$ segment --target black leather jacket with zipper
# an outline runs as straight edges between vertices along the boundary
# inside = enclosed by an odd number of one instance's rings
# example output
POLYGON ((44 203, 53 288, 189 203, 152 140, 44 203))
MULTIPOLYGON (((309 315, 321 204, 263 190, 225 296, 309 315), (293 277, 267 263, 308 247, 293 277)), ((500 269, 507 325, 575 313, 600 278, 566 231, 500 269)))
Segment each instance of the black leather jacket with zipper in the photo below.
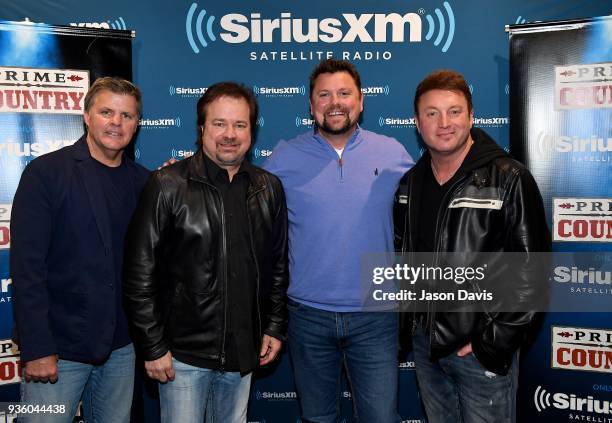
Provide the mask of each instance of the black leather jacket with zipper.
MULTIPOLYGON (((551 241, 541 196, 533 177, 523 165, 509 157, 483 130, 472 129, 471 134, 475 142, 459 170, 460 174, 442 201, 437 216, 437 226, 430 229, 436 233, 434 254, 449 252, 509 252, 524 253, 527 263, 532 253, 551 251, 551 241)), ((431 358, 435 360, 454 352, 471 341, 474 354, 485 368, 497 374, 506 374, 515 352, 519 347, 534 316, 535 312, 436 312, 434 304, 427 319, 430 338, 431 358)), ((401 180, 395 198, 394 214, 396 251, 403 253, 415 252, 420 194, 426 166, 430 166, 431 157, 427 151, 417 163, 401 180)), ((513 293, 519 301, 529 302, 531 298, 546 293, 547 280, 534 280, 530 269, 513 269, 513 293)), ((404 348, 409 342, 415 325, 413 313, 401 313, 401 338, 404 348)))
MULTIPOLYGON (((170 351, 207 360, 218 360, 220 366, 224 366, 228 311, 227 284, 227 255, 223 206, 220 193, 208 179, 201 150, 191 157, 152 173, 143 191, 126 236, 123 291, 126 313, 131 325, 133 339, 145 360, 155 360, 170 351)), ((251 253, 254 260, 257 277, 254 283, 244 284, 255 288, 255 315, 258 320, 253 326, 256 338, 260 340, 264 333, 279 339, 285 339, 287 318, 286 295, 288 280, 287 255, 287 214, 285 198, 281 183, 275 176, 251 164, 245 163, 250 182, 246 200, 251 253)))

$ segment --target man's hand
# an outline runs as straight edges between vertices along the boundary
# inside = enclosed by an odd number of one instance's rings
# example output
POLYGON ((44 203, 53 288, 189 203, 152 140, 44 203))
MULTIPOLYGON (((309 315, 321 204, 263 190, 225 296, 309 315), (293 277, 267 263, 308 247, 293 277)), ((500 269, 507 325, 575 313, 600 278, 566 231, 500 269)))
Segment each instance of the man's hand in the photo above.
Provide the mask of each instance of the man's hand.
POLYGON ((469 343, 467 344, 457 351, 457 356, 462 357, 463 357, 471 353, 472 353, 472 345, 473 344, 469 343))
POLYGON ((164 161, 162 165, 157 168, 159 170, 163 168, 178 162, 179 161, 172 157, 165 161, 164 161))
POLYGON ((266 365, 274 360, 277 356, 280 350, 282 345, 281 341, 271 336, 267 335, 263 335, 261 348, 260 353, 260 358, 259 362, 260 366, 266 365))
POLYGON ((46 382, 55 383, 58 379, 58 371, 57 367, 58 355, 56 354, 25 362, 25 376, 26 382, 39 382, 48 383, 46 382))
POLYGON ((175 374, 172 363, 172 356, 169 350, 165 355, 155 360, 149 361, 144 362, 146 371, 148 376, 153 379, 163 383, 174 380, 175 374))

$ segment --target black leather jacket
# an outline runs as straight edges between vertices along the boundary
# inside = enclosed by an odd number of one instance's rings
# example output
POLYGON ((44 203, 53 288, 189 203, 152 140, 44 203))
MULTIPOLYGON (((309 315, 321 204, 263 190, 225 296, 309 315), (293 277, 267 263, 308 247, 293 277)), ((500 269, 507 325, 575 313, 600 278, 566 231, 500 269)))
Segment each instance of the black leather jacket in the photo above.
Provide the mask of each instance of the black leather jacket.
MULTIPOLYGON (((221 367, 225 364, 224 347, 228 301, 226 297, 227 275, 225 224, 220 193, 208 179, 201 150, 196 154, 173 165, 152 173, 143 191, 126 236, 123 291, 127 316, 131 324, 133 340, 142 353, 145 360, 155 360, 169 351, 206 360, 218 360, 221 367)), ((260 341, 264 333, 283 340, 286 333, 286 291, 288 282, 287 253, 287 212, 283 188, 278 178, 258 167, 245 163, 250 182, 247 194, 247 209, 252 254, 256 265, 257 279, 253 285, 256 290, 256 317, 259 321, 253 324, 255 338, 260 341)))
MULTIPOLYGON (((478 129, 472 129, 471 133, 474 143, 460 170, 461 174, 442 201, 437 218, 435 243, 437 252, 522 252, 526 253, 551 251, 551 241, 542 201, 538 188, 532 176, 524 166, 511 158, 485 133, 478 129), (493 200, 492 204, 502 205, 488 208, 470 207, 465 199, 493 200), (458 199, 465 204, 449 206, 458 199)), ((438 359, 456 351, 471 341, 474 354, 484 367, 497 374, 506 374, 515 352, 519 347, 534 316, 534 312, 494 313, 454 312, 434 312, 428 316, 430 336, 431 358, 438 359)), ((420 196, 425 167, 430 165, 430 155, 427 151, 417 163, 401 180, 395 198, 394 214, 396 251, 404 253, 415 252, 420 196)), ((533 280, 519 270, 515 276, 514 294, 523 300, 546 292, 547 280, 533 280)), ((412 313, 402 313, 402 342, 410 340, 415 324, 412 313)))

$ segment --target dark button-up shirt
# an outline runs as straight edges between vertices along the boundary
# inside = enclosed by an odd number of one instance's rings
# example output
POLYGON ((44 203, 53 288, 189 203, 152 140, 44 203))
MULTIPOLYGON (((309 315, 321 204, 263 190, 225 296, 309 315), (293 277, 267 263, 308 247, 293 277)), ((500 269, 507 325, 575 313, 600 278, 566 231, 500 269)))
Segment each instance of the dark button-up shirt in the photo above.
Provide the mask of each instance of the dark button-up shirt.
POLYGON ((226 360, 223 369, 230 371, 238 371, 252 367, 253 357, 259 353, 256 348, 258 341, 253 336, 254 331, 253 326, 256 322, 255 297, 256 271, 251 252, 250 233, 246 202, 249 183, 249 176, 245 168, 248 164, 243 163, 230 182, 229 173, 203 154, 208 178, 219 192, 223 206, 224 231, 226 240, 227 256, 227 333, 224 347, 226 360))

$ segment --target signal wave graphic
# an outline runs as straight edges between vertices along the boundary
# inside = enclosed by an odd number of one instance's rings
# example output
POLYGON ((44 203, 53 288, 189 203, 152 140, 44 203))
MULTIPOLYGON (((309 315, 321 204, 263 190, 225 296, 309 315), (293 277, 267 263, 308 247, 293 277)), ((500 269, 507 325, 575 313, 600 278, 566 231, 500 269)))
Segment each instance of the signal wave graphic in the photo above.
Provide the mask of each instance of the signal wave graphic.
POLYGON ((534 401, 536 408, 539 412, 543 411, 546 408, 551 406, 550 401, 550 396, 552 395, 540 386, 538 386, 534 394, 534 401))
POLYGON ((314 122, 312 119, 302 118, 301 118, 297 116, 296 115, 295 122, 296 127, 304 126, 311 127, 313 126, 314 122))
POLYGON ((264 155, 264 151, 267 153, 267 152, 268 151, 259 149, 260 148, 255 148, 254 151, 254 155, 256 158, 265 157, 267 157, 264 155))
POLYGON ((122 17, 119 17, 117 21, 117 19, 114 20, 114 22, 109 20, 108 22, 112 29, 125 30, 127 29, 126 24, 122 17))
POLYGON ((537 136, 537 149, 538 153, 542 156, 547 156, 553 151, 554 145, 554 140, 550 135, 545 132, 540 132, 537 136))
MULTIPOLYGON (((186 33, 189 44, 196 55, 200 51, 194 39, 192 28, 194 25, 194 16, 198 5, 194 2, 191 6, 186 17, 186 33)), ((205 9, 202 9, 198 14, 195 20, 195 30, 197 39, 202 47, 205 48, 209 45, 204 36, 203 29, 203 22, 207 13, 205 9)), ((216 37, 212 29, 213 24, 215 20, 215 16, 210 15, 206 21, 206 33, 211 41, 216 41, 216 37)))
MULTIPOLYGON (((449 3, 444 1, 443 5, 448 15, 448 33, 447 31, 445 18, 440 9, 438 7, 434 10, 438 23, 438 34, 434 41, 434 45, 437 46, 441 43, 446 33, 446 40, 441 49, 442 53, 446 53, 453 41, 455 29, 455 21, 454 14, 449 3)), ((436 29, 436 24, 433 17, 429 14, 425 16, 429 26, 428 31, 425 37, 427 41, 432 38, 436 29)))

